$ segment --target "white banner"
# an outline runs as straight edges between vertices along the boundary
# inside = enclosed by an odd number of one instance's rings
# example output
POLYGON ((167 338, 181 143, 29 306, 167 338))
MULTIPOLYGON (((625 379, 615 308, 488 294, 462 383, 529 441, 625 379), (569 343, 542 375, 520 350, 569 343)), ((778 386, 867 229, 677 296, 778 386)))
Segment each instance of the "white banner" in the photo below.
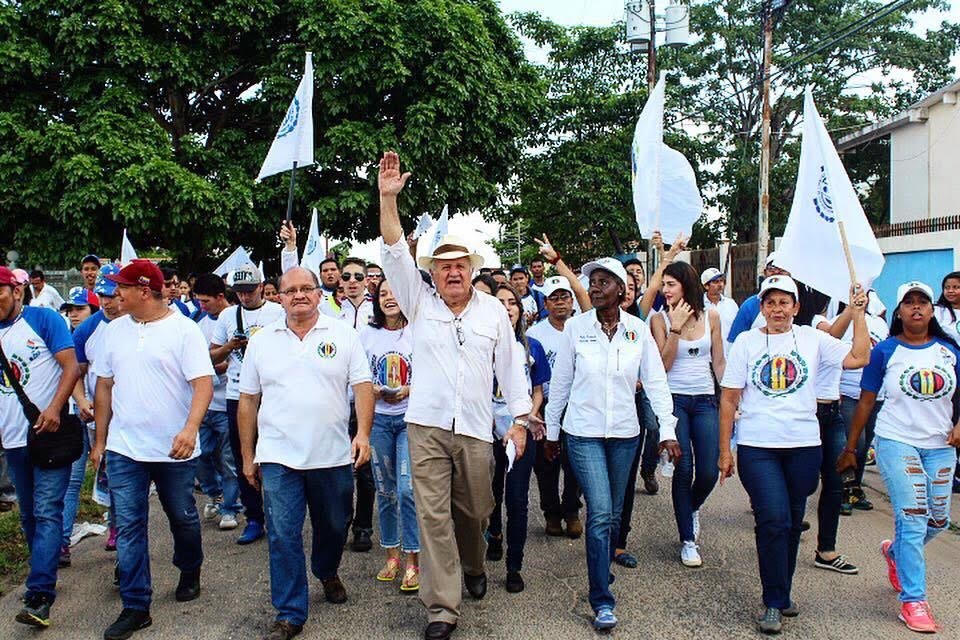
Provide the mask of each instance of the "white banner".
POLYGON ((810 87, 805 93, 803 134, 799 169, 793 203, 782 241, 777 250, 777 266, 789 271, 794 278, 838 300, 848 301, 850 285, 847 266, 837 222, 843 222, 858 281, 867 289, 883 269, 885 259, 855 191, 816 108, 810 87))
POLYGON ((415 230, 412 235, 414 240, 418 239, 425 234, 433 223, 432 219, 429 214, 425 212, 422 215, 415 230))
POLYGON ((121 267, 128 265, 133 260, 137 259, 137 253, 128 238, 126 229, 124 229, 122 239, 120 258, 120 263, 121 267))
POLYGON ((312 116, 313 80, 312 54, 307 51, 304 75, 275 137, 257 178, 257 182, 266 177, 292 169, 294 161, 301 168, 314 164, 314 140, 312 116))
POLYGON ((315 273, 319 274, 320 265, 322 261, 326 256, 326 248, 324 238, 319 234, 317 212, 314 207, 312 214, 306 243, 300 265, 305 268, 315 273))
POLYGON ((439 244, 443 237, 449 233, 448 229, 449 223, 449 216, 448 205, 444 205, 444 206, 438 221, 435 227, 431 246, 428 255, 432 255, 434 251, 439 244))
POLYGON ((660 230, 664 240, 670 244, 680 232, 689 238, 694 223, 699 219, 703 206, 694 171, 684 156, 663 143, 663 116, 665 97, 665 75, 661 77, 638 118, 631 150, 632 174, 632 186, 636 220, 642 237, 650 238, 655 230, 660 230))
POLYGON ((243 265, 253 264, 251 257, 244 247, 240 246, 231 253, 231 254, 212 272, 221 277, 243 265))

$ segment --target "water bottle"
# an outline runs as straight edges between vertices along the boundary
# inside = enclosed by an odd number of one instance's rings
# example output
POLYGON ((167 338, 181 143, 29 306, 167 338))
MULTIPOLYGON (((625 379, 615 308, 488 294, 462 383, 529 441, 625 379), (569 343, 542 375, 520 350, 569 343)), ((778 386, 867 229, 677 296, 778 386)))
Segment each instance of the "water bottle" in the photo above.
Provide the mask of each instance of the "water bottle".
POLYGON ((660 459, 660 473, 665 478, 672 478, 674 471, 674 465, 670 458, 669 451, 665 450, 661 452, 660 459))

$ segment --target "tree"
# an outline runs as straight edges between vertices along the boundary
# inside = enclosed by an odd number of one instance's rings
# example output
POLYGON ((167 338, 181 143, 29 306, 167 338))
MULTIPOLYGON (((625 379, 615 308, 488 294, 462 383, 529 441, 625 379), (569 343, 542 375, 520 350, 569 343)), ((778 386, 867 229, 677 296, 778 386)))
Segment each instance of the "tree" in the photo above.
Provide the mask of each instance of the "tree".
POLYGON ((314 114, 317 167, 297 173, 297 226, 306 225, 306 211, 316 205, 325 235, 367 240, 376 236, 375 165, 384 149, 396 148, 414 175, 401 209, 411 219, 448 201, 453 209, 489 209, 519 156, 518 137, 537 116, 543 92, 537 73, 525 61, 521 47, 494 0, 243 0, 212 4, 198 0, 161 0, 145 3, 28 0, 0 6, 0 236, 24 255, 24 263, 70 264, 90 249, 116 255, 122 227, 127 227, 137 246, 163 246, 186 268, 212 267, 222 252, 242 243, 267 261, 276 254, 275 228, 285 208, 288 180, 274 176, 255 186, 253 180, 302 73, 303 51, 312 50, 315 68, 314 114))

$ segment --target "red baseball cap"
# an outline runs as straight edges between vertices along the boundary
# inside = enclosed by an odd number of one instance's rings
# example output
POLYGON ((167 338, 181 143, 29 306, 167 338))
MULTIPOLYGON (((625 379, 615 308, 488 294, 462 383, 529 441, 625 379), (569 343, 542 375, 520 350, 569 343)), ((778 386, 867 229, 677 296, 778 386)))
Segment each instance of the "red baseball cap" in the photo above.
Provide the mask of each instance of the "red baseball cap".
POLYGON ((4 266, 0 266, 0 286, 7 285, 15 287, 22 284, 8 267, 4 266))
POLYGON ((135 259, 116 274, 103 276, 107 279, 120 285, 135 286, 145 286, 156 292, 162 292, 164 284, 163 276, 159 267, 151 261, 146 259, 135 259))

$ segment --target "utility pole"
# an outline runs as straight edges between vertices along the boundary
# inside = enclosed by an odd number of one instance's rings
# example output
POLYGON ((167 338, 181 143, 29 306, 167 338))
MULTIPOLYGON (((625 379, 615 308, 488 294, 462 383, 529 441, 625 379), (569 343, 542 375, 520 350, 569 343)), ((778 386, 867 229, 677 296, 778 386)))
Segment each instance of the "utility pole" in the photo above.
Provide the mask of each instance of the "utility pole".
POLYGON ((764 270, 769 244, 769 181, 770 159, 771 111, 770 100, 770 71, 772 63, 773 23, 773 10, 771 0, 766 0, 763 5, 763 39, 764 45, 763 56, 762 87, 763 95, 761 141, 761 152, 759 186, 759 196, 757 271, 760 276, 764 270))
POLYGON ((650 36, 648 44, 648 66, 647 70, 648 98, 652 93, 656 84, 656 67, 657 61, 655 28, 656 24, 656 5, 655 0, 649 0, 649 4, 650 36))

